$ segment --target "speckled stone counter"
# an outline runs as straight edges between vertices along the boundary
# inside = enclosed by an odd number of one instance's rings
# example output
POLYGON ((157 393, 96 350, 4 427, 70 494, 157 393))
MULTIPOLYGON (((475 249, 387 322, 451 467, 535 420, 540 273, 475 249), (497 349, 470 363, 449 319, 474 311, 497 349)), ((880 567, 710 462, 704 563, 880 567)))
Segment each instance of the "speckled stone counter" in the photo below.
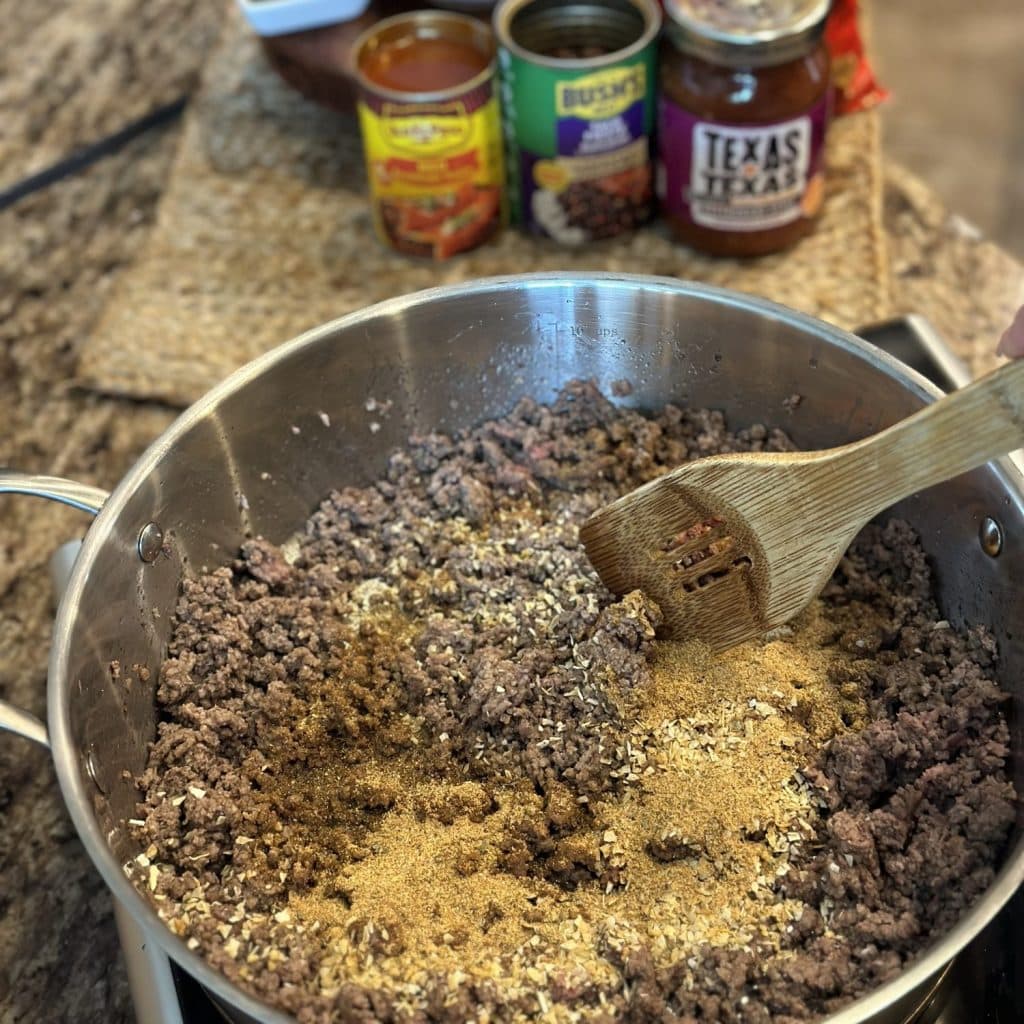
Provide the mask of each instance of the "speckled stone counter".
MULTIPOLYGON (((146 445, 174 416, 164 406, 106 398, 74 388, 77 349, 95 321, 116 274, 133 260, 145 239, 175 149, 177 127, 150 133, 86 172, 17 203, 0 215, 0 464, 66 475, 105 487, 114 485, 146 445)), ((197 69, 217 27, 213 6, 182 0, 146 6, 137 0, 81 4, 48 0, 43 5, 9 7, 0 31, 8 73, 0 88, 0 188, 194 85, 197 69)), ((78 1024, 123 1024, 132 1013, 107 894, 81 849, 65 813, 46 752, 10 735, 0 735, 0 1022, 74 1021, 78 1024)), ((895 311, 925 312, 977 372, 989 366, 995 338, 1016 305, 1024 301, 1024 268, 941 208, 927 189, 895 167, 887 175, 886 214, 895 311)), ((43 715, 46 655, 53 604, 45 566, 53 548, 85 528, 84 516, 26 499, 4 497, 0 502, 0 696, 43 715)))
MULTIPOLYGON (((132 260, 146 236, 176 149, 177 128, 153 132, 85 172, 24 199, 0 213, 0 465, 64 474, 109 488, 174 414, 164 408, 99 400, 72 387, 78 345, 96 319, 117 272, 132 260)), ((135 0, 46 0, 30 5, 6 4, 0 26, 4 71, 0 85, 0 190, 194 87, 206 52, 217 34, 221 8, 198 0, 163 0, 155 5, 135 0)), ((65 812, 47 753, 23 740, 0 733, 0 1022, 125 1023, 133 1017, 108 896, 83 852, 65 812)), ((43 715, 47 649, 53 612, 46 562, 56 545, 85 529, 85 516, 37 501, 0 498, 0 696, 43 715)))

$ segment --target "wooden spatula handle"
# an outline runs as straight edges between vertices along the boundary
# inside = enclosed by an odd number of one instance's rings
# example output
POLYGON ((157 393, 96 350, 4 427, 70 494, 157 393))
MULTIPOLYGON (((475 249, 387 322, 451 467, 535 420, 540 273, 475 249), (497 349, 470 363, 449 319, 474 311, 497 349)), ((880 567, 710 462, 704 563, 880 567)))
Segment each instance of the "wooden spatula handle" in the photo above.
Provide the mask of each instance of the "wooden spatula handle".
POLYGON ((841 460, 845 476, 852 471, 848 508, 861 514, 865 520, 904 497, 982 465, 989 460, 1024 446, 1024 359, 1003 366, 867 440, 849 446, 841 460))

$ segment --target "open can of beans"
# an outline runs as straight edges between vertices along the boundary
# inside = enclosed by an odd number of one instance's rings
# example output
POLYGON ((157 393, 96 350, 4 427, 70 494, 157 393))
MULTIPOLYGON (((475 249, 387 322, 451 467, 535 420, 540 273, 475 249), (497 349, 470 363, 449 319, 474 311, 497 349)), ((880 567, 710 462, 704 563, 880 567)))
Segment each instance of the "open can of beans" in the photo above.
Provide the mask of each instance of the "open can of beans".
POLYGON ((653 0, 501 0, 493 16, 498 40, 506 139, 509 158, 509 187, 513 218, 526 229, 572 246, 610 237, 638 226, 649 218, 652 206, 651 137, 654 123, 656 78, 656 41, 661 23, 661 8, 653 0))
POLYGON ((380 239, 403 253, 442 260, 480 245, 500 230, 506 218, 505 181, 500 115, 496 87, 495 38, 486 23, 462 14, 439 11, 416 11, 380 21, 354 43, 360 94, 358 108, 375 223, 380 239))

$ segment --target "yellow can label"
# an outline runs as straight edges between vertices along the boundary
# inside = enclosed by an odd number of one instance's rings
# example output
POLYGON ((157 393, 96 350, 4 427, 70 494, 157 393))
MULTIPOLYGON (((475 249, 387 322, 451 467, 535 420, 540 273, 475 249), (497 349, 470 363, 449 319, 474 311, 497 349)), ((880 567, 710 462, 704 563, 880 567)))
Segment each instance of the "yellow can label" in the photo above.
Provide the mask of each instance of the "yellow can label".
POLYGON ((477 93, 452 102, 397 104, 364 96, 358 107, 370 188, 379 233, 386 242, 405 252, 441 259, 474 247, 494 234, 505 218, 503 150, 498 102, 488 89, 486 98, 477 93))
POLYGON ((570 117, 592 121, 607 119, 618 115, 646 97, 647 87, 646 67, 643 62, 629 66, 612 68, 567 81, 559 82, 556 89, 556 117, 570 117))
POLYGON ((383 145, 419 158, 448 155, 472 145, 473 125, 463 103, 458 102, 430 108, 430 113, 391 104, 385 104, 379 117, 368 110, 368 115, 375 130, 379 131, 383 145))

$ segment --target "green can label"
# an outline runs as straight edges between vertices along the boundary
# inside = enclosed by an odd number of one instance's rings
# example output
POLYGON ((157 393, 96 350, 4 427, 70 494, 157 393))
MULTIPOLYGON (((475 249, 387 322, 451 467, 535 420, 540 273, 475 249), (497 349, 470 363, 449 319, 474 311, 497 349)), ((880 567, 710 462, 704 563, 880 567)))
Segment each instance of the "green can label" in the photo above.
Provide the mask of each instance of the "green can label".
POLYGON ((510 159, 510 196, 513 218, 528 230, 571 246, 610 237, 638 226, 650 218, 652 203, 651 137, 654 120, 655 57, 653 44, 621 63, 594 69, 565 69, 531 63, 505 49, 499 50, 507 142, 510 159))

